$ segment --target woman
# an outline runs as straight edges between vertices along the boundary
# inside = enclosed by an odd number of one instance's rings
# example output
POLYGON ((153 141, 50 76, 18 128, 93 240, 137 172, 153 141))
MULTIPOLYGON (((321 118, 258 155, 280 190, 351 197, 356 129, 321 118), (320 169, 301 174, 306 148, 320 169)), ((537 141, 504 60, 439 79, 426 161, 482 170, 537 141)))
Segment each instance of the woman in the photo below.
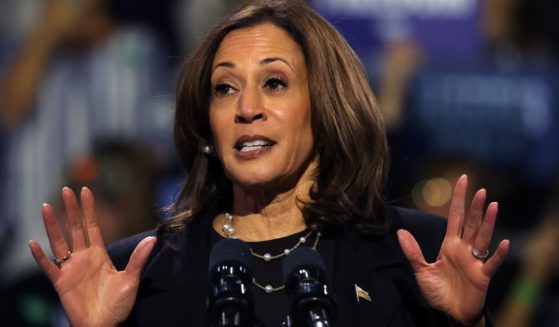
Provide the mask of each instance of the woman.
POLYGON ((71 190, 63 189, 72 244, 65 244, 50 205, 43 205, 43 217, 57 265, 50 261, 35 242, 29 243, 32 253, 57 290, 70 320, 75 325, 114 325, 124 322, 134 325, 171 325, 206 326, 207 271, 209 250, 220 238, 237 237, 249 244, 254 255, 252 291, 257 318, 269 326, 279 325, 290 309, 279 275, 282 260, 297 246, 313 246, 324 256, 338 304, 337 326, 443 324, 485 324, 483 309, 489 281, 508 251, 508 241, 502 241, 493 255, 486 260, 497 211, 497 203, 489 204, 483 218, 485 190, 478 191, 473 198, 469 214, 465 215, 466 176, 461 177, 456 184, 445 234, 443 220, 408 210, 390 208, 383 203, 380 195, 387 169, 387 148, 380 114, 357 57, 334 28, 301 1, 257 1, 242 8, 215 28, 185 65, 179 81, 175 126, 175 142, 190 176, 176 204, 177 216, 159 226, 157 242, 152 231, 118 243, 111 248, 111 260, 102 243, 95 216, 93 195, 87 188, 81 190, 81 209, 71 190), (436 261, 430 264, 423 257, 436 261))

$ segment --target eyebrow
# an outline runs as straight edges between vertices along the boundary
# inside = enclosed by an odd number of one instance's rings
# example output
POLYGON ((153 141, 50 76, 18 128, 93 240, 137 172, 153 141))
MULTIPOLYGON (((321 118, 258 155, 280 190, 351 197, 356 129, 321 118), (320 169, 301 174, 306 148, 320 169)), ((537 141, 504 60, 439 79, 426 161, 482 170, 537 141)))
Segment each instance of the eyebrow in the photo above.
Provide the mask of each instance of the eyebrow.
POLYGON ((270 58, 266 58, 260 61, 260 64, 265 65, 263 64, 268 64, 274 62, 279 61, 283 62, 291 68, 292 68, 289 62, 286 60, 280 57, 268 57, 270 58))
MULTIPOLYGON (((278 61, 280 61, 284 63, 292 70, 293 70, 293 68, 288 61, 280 57, 270 57, 263 59, 258 63, 262 65, 263 65, 271 63, 278 61)), ((219 63, 214 66, 213 70, 215 71, 218 67, 235 68, 235 64, 231 62, 224 61, 219 63)))

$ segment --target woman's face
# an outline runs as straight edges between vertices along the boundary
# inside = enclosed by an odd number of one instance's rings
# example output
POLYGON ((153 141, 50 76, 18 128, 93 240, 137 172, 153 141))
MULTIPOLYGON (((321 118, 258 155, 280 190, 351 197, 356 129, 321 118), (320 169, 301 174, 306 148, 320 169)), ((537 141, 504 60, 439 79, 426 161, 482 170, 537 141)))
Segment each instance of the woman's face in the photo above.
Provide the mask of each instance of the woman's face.
POLYGON ((312 158, 313 144, 309 90, 304 56, 298 44, 282 29, 272 24, 267 23, 251 27, 234 30, 225 37, 218 48, 213 62, 211 80, 212 92, 209 115, 215 149, 223 165, 225 172, 234 185, 243 187, 273 185, 282 186, 286 183, 293 183, 307 167, 312 158))

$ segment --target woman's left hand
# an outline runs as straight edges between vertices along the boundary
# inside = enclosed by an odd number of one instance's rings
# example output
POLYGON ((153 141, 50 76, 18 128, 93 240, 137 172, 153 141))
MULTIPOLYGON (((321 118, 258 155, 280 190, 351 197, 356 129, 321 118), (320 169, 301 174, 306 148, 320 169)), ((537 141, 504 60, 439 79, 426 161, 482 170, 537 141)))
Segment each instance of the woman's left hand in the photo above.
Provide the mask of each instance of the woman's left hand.
POLYGON ((497 203, 493 202, 489 204, 483 217, 486 195, 486 191, 482 189, 476 192, 472 200, 469 214, 465 215, 465 206, 468 180, 465 174, 458 179, 455 186, 449 213, 446 233, 436 263, 427 263, 417 242, 407 230, 398 230, 398 237, 401 248, 413 268, 416 279, 424 296, 433 307, 448 314, 456 320, 466 325, 473 323, 480 317, 485 304, 486 294, 491 278, 502 263, 509 248, 509 240, 501 241, 494 254, 486 260, 476 258, 473 253, 476 249, 478 254, 483 255, 488 251, 490 245, 498 209, 497 203))

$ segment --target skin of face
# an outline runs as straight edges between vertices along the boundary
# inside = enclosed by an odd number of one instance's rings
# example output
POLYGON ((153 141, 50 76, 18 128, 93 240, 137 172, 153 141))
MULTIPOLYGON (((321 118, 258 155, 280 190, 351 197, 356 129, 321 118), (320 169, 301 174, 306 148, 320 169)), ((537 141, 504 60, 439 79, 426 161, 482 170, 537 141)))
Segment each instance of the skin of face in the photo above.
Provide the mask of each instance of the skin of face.
POLYGON ((262 188, 268 191, 276 189, 288 189, 294 187, 313 159, 313 138, 311 124, 311 108, 306 64, 301 48, 284 30, 272 24, 266 23, 251 27, 238 29, 231 32, 223 39, 217 51, 213 62, 211 79, 212 91, 209 113, 210 122, 215 149, 227 176, 232 181, 235 190, 239 188, 244 189, 262 188))

